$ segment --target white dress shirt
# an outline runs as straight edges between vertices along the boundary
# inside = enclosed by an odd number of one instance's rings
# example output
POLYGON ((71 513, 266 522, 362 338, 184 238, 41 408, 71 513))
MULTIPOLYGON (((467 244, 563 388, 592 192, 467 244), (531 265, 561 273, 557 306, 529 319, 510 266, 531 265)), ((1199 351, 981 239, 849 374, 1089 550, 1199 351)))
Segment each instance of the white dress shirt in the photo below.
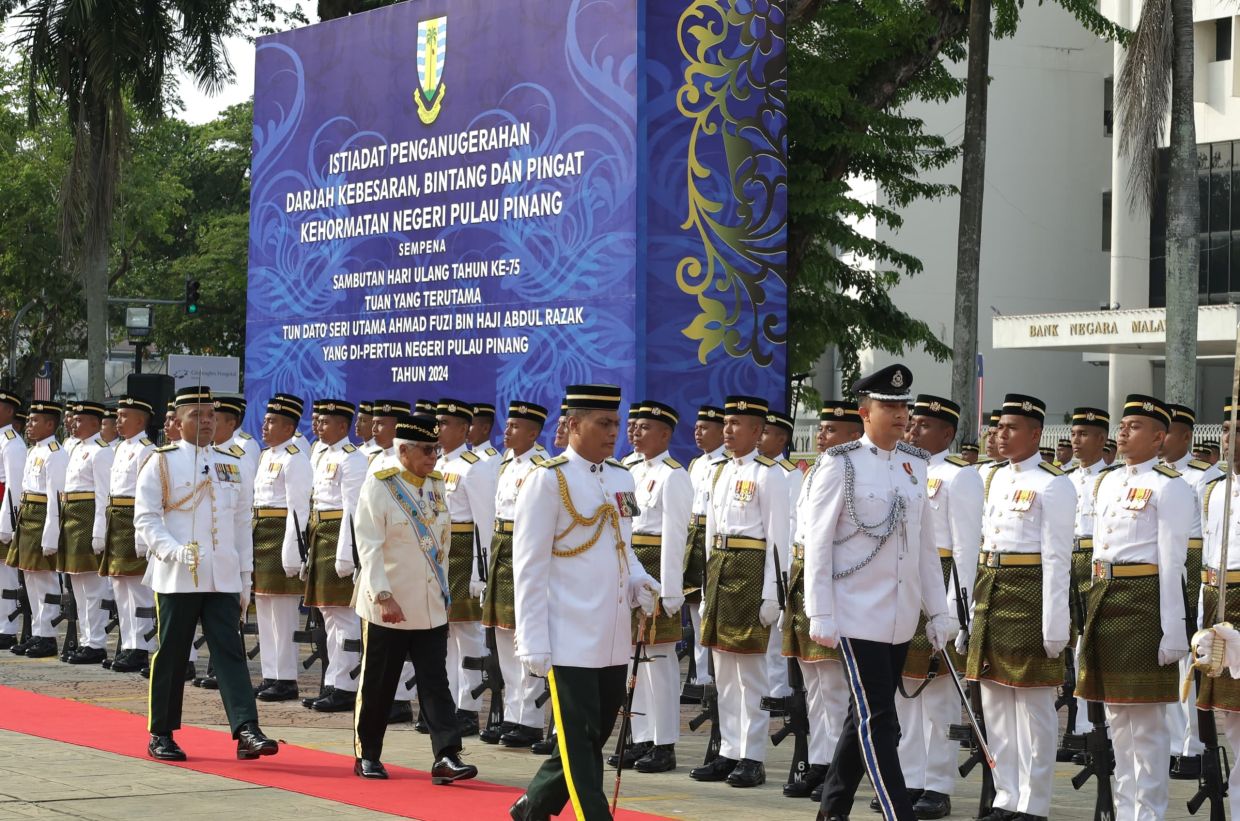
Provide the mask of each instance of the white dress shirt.
POLYGON ((313 509, 317 511, 340 510, 342 515, 335 552, 335 562, 353 563, 353 543, 349 534, 354 531, 353 521, 362 484, 367 474, 367 461, 358 449, 343 437, 331 446, 323 443, 312 461, 313 478, 312 499, 313 509))
POLYGON ((774 555, 778 552, 781 567, 789 550, 789 532, 790 520, 786 473, 777 463, 752 450, 745 455, 729 457, 712 489, 707 479, 708 495, 705 548, 708 561, 715 536, 736 536, 764 539, 766 543, 766 557, 762 591, 763 601, 777 601, 777 573, 774 555))
POLYGON ((308 523, 313 476, 311 465, 304 449, 290 440, 263 450, 253 487, 253 506, 259 508, 283 508, 288 510, 280 560, 288 576, 295 576, 301 564, 297 533, 299 527, 304 531, 308 523))
POLYGON ((661 534, 660 565, 660 596, 664 598, 678 598, 683 596, 683 567, 693 494, 692 483, 685 469, 665 451, 652 459, 641 459, 629 468, 635 484, 636 499, 641 513, 633 520, 633 533, 661 534))
POLYGON ((11 424, 0 427, 0 480, 5 486, 5 493, 0 502, 0 542, 6 543, 11 542, 13 534, 12 523, 16 516, 23 487, 23 475, 27 451, 24 439, 14 431, 11 424))
POLYGON ((110 491, 110 477, 115 451, 98 433, 84 440, 78 440, 80 444, 73 450, 66 467, 64 493, 92 492, 95 496, 94 520, 92 526, 92 540, 102 541, 106 535, 106 508, 110 491))

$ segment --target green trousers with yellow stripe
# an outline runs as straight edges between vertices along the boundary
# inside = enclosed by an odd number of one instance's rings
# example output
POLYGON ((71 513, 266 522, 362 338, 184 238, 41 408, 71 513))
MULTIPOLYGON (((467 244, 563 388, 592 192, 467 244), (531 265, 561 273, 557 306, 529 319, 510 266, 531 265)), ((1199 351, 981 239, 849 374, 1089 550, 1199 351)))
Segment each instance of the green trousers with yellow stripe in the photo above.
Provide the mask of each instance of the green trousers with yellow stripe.
POLYGON ((611 818, 609 803, 603 784, 603 754, 625 697, 626 668, 622 665, 602 668, 554 666, 548 677, 558 744, 557 749, 542 765, 527 788, 527 795, 534 815, 557 815, 570 801, 577 821, 606 821, 611 818))

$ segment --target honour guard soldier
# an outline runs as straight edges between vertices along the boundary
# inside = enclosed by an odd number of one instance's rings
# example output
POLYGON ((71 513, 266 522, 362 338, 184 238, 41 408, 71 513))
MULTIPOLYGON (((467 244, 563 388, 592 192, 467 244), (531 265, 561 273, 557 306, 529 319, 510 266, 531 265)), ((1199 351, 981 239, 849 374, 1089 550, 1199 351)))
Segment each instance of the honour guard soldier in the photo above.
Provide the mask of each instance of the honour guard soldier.
POLYGON ((62 425, 65 435, 65 439, 63 446, 67 456, 71 456, 80 441, 77 437, 75 403, 66 403, 62 421, 62 425))
POLYGON ((1160 820, 1166 816, 1169 778, 1164 758, 1169 742, 1165 706, 1178 700, 1179 662, 1188 652, 1185 618, 1183 576, 1189 533, 1200 527, 1193 492, 1176 471, 1158 462, 1157 456, 1172 422, 1171 412, 1159 399, 1134 393, 1126 398, 1118 438, 1124 466, 1101 475, 1094 488, 1096 524, 1092 583, 1088 593, 1086 621, 1081 635, 1078 695, 1088 701, 1103 701, 1114 749, 1116 818, 1160 820))
POLYGON ((530 473, 517 499, 513 541, 516 627, 515 643, 527 674, 548 679, 558 741, 556 752, 540 767, 523 796, 509 809, 512 819, 527 821, 558 815, 570 800, 577 819, 600 821, 611 817, 602 784, 602 752, 625 697, 626 664, 632 652, 630 610, 637 605, 652 615, 659 593, 656 582, 644 571, 631 546, 632 519, 638 514, 633 477, 612 456, 619 430, 620 388, 609 385, 569 385, 565 400, 569 439, 566 451, 530 473))
POLYGON ((115 446, 110 475, 106 542, 99 570, 100 574, 111 578, 119 622, 121 650, 115 655, 111 669, 115 672, 136 672, 147 666, 155 642, 147 637, 149 621, 154 619, 154 593, 143 581, 147 566, 147 544, 137 537, 134 521, 136 487, 139 471, 155 447, 144 433, 154 410, 151 404, 135 396, 123 395, 118 400, 118 432, 120 439, 115 446))
MULTIPOLYGON (((1159 455, 1164 463, 1179 473, 1192 489, 1195 499, 1199 498, 1201 490, 1209 480, 1219 475, 1210 463, 1193 458, 1190 451, 1196 419, 1194 410, 1184 405, 1168 404, 1167 408, 1172 417, 1171 426, 1159 455)), ((1200 777, 1201 755, 1205 747, 1200 740, 1194 699, 1183 701, 1178 699, 1167 707, 1168 728, 1170 737, 1171 777, 1180 780, 1196 780, 1200 777)), ((1202 542, 1200 530, 1194 530, 1189 537, 1185 570, 1187 617, 1189 625, 1196 625, 1198 620, 1197 605, 1199 600, 1202 563, 1202 542)), ((1189 691, 1195 694, 1190 656, 1185 656, 1180 663, 1180 680, 1189 679, 1189 691)))
POLYGON ((985 446, 986 461, 978 464, 993 464, 1002 460, 998 448, 998 424, 1002 414, 1000 409, 996 409, 991 412, 988 418, 988 428, 985 446))
POLYGON ((857 440, 863 435, 862 421, 855 402, 844 400, 833 400, 822 403, 816 446, 819 456, 804 478, 797 501, 796 526, 789 568, 785 618, 782 627, 782 654, 797 659, 805 685, 810 728, 808 756, 809 769, 804 780, 785 784, 783 794, 789 797, 809 797, 816 802, 821 801, 823 786, 848 708, 848 687, 838 649, 828 648, 812 640, 809 633, 810 622, 805 610, 804 546, 807 538, 806 527, 809 516, 807 502, 817 469, 823 465, 823 454, 830 448, 857 440))
POLYGON ((468 441, 471 451, 478 455, 481 460, 488 461, 500 456, 499 451, 492 445, 491 438, 493 432, 495 419, 495 406, 490 403, 482 402, 473 404, 473 415, 468 434, 468 441))
POLYGON ((214 399, 216 430, 214 437, 214 444, 225 449, 235 449, 239 451, 243 464, 250 473, 252 478, 256 475, 261 456, 261 446, 251 435, 240 429, 244 419, 247 405, 243 397, 227 395, 216 395, 214 399))
POLYGON ((60 420, 61 405, 44 399, 30 402, 28 410, 27 436, 32 445, 27 454, 21 482, 22 493, 17 518, 17 527, 8 550, 7 565, 23 571, 32 614, 32 632, 29 640, 12 646, 11 652, 33 658, 49 657, 57 655, 56 631, 52 623, 60 605, 47 603, 49 595, 55 601, 61 592, 56 571, 56 555, 60 541, 61 521, 58 500, 64 488, 68 456, 54 436, 60 420))
POLYGON ((437 407, 440 446, 442 450, 436 469, 443 477, 447 503, 452 523, 452 538, 449 553, 449 581, 452 593, 449 617, 448 674, 463 732, 467 736, 477 734, 480 699, 473 696, 472 691, 480 682, 482 672, 463 668, 465 658, 481 658, 486 652, 481 625, 480 599, 484 589, 479 562, 486 561, 480 534, 493 531, 495 512, 496 475, 476 455, 467 449, 466 440, 472 418, 472 405, 446 398, 440 400, 437 407))
POLYGON ((1070 438, 1061 438, 1057 440, 1055 455, 1055 461, 1056 465, 1064 469, 1069 468, 1073 458, 1073 454, 1071 442, 1070 438))
POLYGON ((633 441, 638 415, 641 409, 641 402, 630 403, 629 411, 626 420, 626 440, 627 452, 620 460, 623 465, 627 467, 641 460, 641 456, 634 449, 633 441))
POLYGON ((258 625, 262 680, 254 692, 261 701, 286 701, 298 698, 297 674, 299 665, 294 633, 297 628, 300 598, 304 588, 300 574, 304 565, 303 530, 308 523, 313 476, 309 460, 301 447, 293 443, 293 435, 304 409, 302 399, 278 392, 268 402, 262 430, 263 441, 268 447, 263 451, 254 485, 253 555, 255 605, 258 625))
POLYGON ((688 530, 683 581, 693 629, 694 644, 693 648, 695 680, 686 683, 700 687, 713 681, 710 671, 710 650, 701 645, 701 619, 700 606, 705 579, 706 563, 705 536, 706 515, 710 490, 723 465, 726 450, 723 435, 723 408, 704 404, 699 408, 694 429, 694 440, 701 453, 689 463, 689 472, 694 491, 691 520, 688 530))
POLYGON ((106 544, 107 508, 114 451, 99 435, 104 409, 103 404, 83 401, 74 405, 74 425, 77 444, 70 454, 66 468, 64 495, 61 507, 61 536, 57 559, 57 569, 72 576, 72 589, 77 611, 80 649, 67 660, 74 664, 99 664, 107 657, 105 625, 108 617, 101 604, 109 589, 108 577, 100 575, 100 558, 106 544))
POLYGON ((15 432, 24 439, 26 431, 26 424, 28 419, 28 415, 27 411, 23 409, 19 409, 14 415, 12 424, 15 432))
POLYGON ((907 404, 913 376, 907 367, 895 363, 853 384, 853 393, 862 397, 859 408, 866 434, 860 439, 828 450, 821 458, 806 499, 805 550, 806 606, 812 640, 827 647, 840 647, 850 694, 850 705, 823 790, 819 819, 848 818, 862 773, 870 775, 884 819, 915 818, 902 773, 898 752, 899 728, 894 700, 908 649, 922 613, 926 614, 926 632, 932 649, 942 650, 951 631, 932 511, 927 501, 927 453, 901 440, 908 423, 907 404))
MULTIPOLYGON (((926 491, 946 592, 949 633, 961 627, 957 613, 968 610, 968 591, 972 591, 981 539, 983 488, 981 476, 960 458, 947 453, 957 433, 960 417, 959 405, 947 398, 924 394, 917 396, 912 413, 912 444, 929 453, 926 491)), ((907 788, 918 795, 912 811, 920 819, 945 817, 951 813, 951 800, 957 777, 957 749, 946 741, 951 724, 958 721, 961 707, 954 685, 946 679, 946 671, 931 677, 932 649, 917 629, 904 667, 905 689, 922 687, 920 696, 896 700, 902 730, 899 753, 907 788)), ((963 666, 963 659, 952 657, 957 667, 963 666)), ((943 651, 955 653, 950 646, 943 651)))
POLYGON ((373 443, 376 449, 367 455, 369 462, 369 469, 371 473, 390 467, 397 467, 399 463, 395 438, 395 427, 397 422, 411 413, 411 406, 405 401, 384 399, 375 401, 373 405, 372 430, 373 443))
POLYGON ((560 416, 558 417, 553 436, 553 447, 557 453, 561 453, 568 445, 569 440, 568 419, 568 408, 563 401, 560 407, 560 416))
MULTIPOLYGON (((1095 516, 1094 505, 1094 488, 1101 473, 1115 468, 1108 467, 1102 459, 1102 451, 1111 425, 1108 411, 1091 407, 1076 407, 1071 414, 1070 438, 1075 464, 1065 472, 1075 488, 1076 500, 1073 550, 1071 556, 1069 598, 1071 623, 1078 638, 1075 669, 1080 670, 1079 634, 1084 622, 1089 587, 1092 583, 1093 540, 1095 516)), ((1065 731, 1065 742, 1057 752, 1057 761, 1071 761, 1078 755, 1067 741, 1067 736, 1081 736, 1089 730, 1086 701, 1077 696, 1076 724, 1069 723, 1065 731)))
MULTIPOLYGON (((796 506, 802 483, 802 474, 798 466, 785 456, 791 445, 794 429, 794 420, 789 416, 775 410, 767 414, 766 423, 758 448, 760 454, 778 463, 785 473, 789 502, 790 521, 789 534, 795 534, 797 527, 796 506)), ((768 695, 774 698, 783 698, 791 693, 788 681, 787 661, 782 656, 782 631, 772 629, 767 655, 768 695)), ((785 550, 779 555, 782 566, 779 570, 786 575, 789 569, 791 560, 791 550, 785 550)))
POLYGON ((975 443, 966 442, 961 445, 960 452, 960 456, 971 465, 977 465, 979 457, 979 446, 975 443))
POLYGON ((366 456, 376 450, 373 441, 373 401, 359 401, 357 405, 357 414, 354 426, 354 433, 359 443, 357 448, 366 456))
POLYGON ((676 768, 675 746, 680 733, 679 662, 674 646, 681 638, 681 612, 684 602, 682 573, 693 494, 692 482, 685 468, 671 456, 668 449, 679 416, 671 406, 647 399, 636 414, 633 443, 640 460, 630 466, 640 513, 633 521, 633 550, 647 573, 660 585, 660 601, 653 623, 644 640, 663 651, 639 666, 634 695, 632 724, 633 756, 629 756, 638 772, 666 772, 676 768))
POLYGON ((754 787, 766 782, 764 765, 769 717, 761 708, 761 698, 767 694, 767 653, 770 629, 779 618, 776 553, 788 553, 789 511, 785 471, 774 461, 756 452, 769 408, 764 400, 746 396, 729 396, 725 402, 724 442, 732 456, 724 462, 708 498, 706 530, 707 569, 702 609, 702 645, 711 648, 718 694, 721 742, 720 757, 690 772, 695 781, 726 781, 734 787, 754 787))
POLYGON ((1063 652, 1071 635, 1068 609, 1072 536, 1076 502, 1071 481, 1056 467, 1043 461, 1038 451, 1045 415, 1045 404, 1030 395, 1007 394, 998 429, 999 451, 1007 461, 995 469, 986 484, 982 548, 974 594, 972 627, 968 650, 967 678, 980 683, 983 710, 987 720, 991 750, 996 762, 993 774, 996 793, 992 811, 983 821, 1002 821, 1017 813, 1023 819, 1046 819, 1053 789, 1057 720, 1053 701, 1064 678, 1063 652))
POLYGON ((178 425, 175 407, 175 401, 171 401, 167 403, 163 427, 163 432, 164 444, 174 443, 180 440, 181 436, 178 425))
POLYGON ((320 448, 313 461, 312 506, 307 537, 308 551, 304 600, 306 605, 320 608, 327 637, 327 664, 324 681, 324 692, 310 706, 319 713, 352 710, 357 686, 351 674, 358 662, 358 651, 346 649, 346 642, 361 642, 361 623, 350 603, 353 595, 357 551, 353 518, 362 484, 367 474, 367 460, 348 439, 354 409, 352 404, 340 399, 324 399, 315 404, 319 417, 320 448))
MULTIPOLYGON (((18 511, 17 504, 22 494, 22 478, 27 451, 24 439, 13 427, 13 422, 22 405, 21 398, 8 390, 0 390, 0 553, 6 553, 14 538, 14 526, 18 511)), ((0 599, 0 650, 11 649, 17 644, 19 621, 13 614, 21 604, 18 598, 0 599)), ((0 590, 15 596, 20 593, 21 580, 17 570, 0 561, 0 590)))
MULTIPOLYGON (((1218 469, 1221 456, 1221 449, 1219 441, 1207 440, 1202 443, 1205 453, 1201 460, 1208 462, 1218 469)), ((1224 472, 1220 469, 1220 474, 1224 472)))
POLYGON ((418 680, 420 704, 429 730, 435 761, 431 769, 432 784, 446 784, 475 777, 477 769, 460 761, 461 732, 447 678, 448 608, 450 599, 448 573, 450 522, 442 478, 433 469, 438 451, 436 422, 429 416, 406 416, 393 427, 399 468, 387 468, 367 476, 362 485, 355 519, 360 566, 353 596, 355 610, 362 621, 363 651, 355 709, 355 775, 371 779, 389 778, 381 760, 385 730, 399 683, 404 678, 403 665, 411 660, 418 680))
POLYGON ((261 732, 238 625, 250 595, 253 563, 250 523, 251 485, 236 456, 208 444, 213 440, 214 410, 209 388, 198 386, 179 389, 175 403, 181 440, 157 449, 139 470, 134 506, 137 535, 149 548, 145 583, 155 591, 160 647, 151 659, 148 755, 159 760, 184 761, 187 756, 172 736, 180 728, 186 665, 196 626, 201 622, 239 759, 248 760, 276 754, 279 745, 261 732))
POLYGON ((105 404, 104 413, 100 430, 100 435, 103 441, 111 445, 118 440, 117 421, 117 406, 113 403, 105 404))
POLYGON ((1111 438, 1107 438, 1105 442, 1103 453, 1103 458, 1107 465, 1110 465, 1114 463, 1117 451, 1117 444, 1115 439, 1111 438))
POLYGON ((495 518, 488 556, 487 582, 482 601, 482 624, 495 630, 495 643, 504 682, 504 727, 499 735, 484 729, 479 736, 486 743, 499 743, 507 747, 526 747, 543 739, 544 708, 536 703, 544 688, 541 681, 525 673, 518 657, 514 640, 516 628, 513 573, 512 534, 518 495, 531 473, 543 460, 535 446, 547 417, 547 409, 534 403, 516 400, 510 403, 504 433, 504 444, 507 454, 500 465, 495 504, 495 518))

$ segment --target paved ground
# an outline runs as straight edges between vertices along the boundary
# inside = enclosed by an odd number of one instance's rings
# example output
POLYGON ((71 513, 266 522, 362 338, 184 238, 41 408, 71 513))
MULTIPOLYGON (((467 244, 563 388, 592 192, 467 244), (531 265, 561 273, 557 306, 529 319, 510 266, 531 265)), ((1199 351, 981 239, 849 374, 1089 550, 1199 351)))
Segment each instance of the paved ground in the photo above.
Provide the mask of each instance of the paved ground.
MULTIPOLYGON (((149 762, 0 731, 0 819, 41 817, 56 818, 105 819, 159 816, 166 811, 178 817, 260 817, 265 819, 354 818, 387 816, 279 790, 255 786, 149 762)), ((677 749, 681 766, 674 773, 651 775, 624 773, 622 806, 670 817, 716 821, 735 818, 750 821, 813 817, 815 808, 806 800, 786 799, 780 793, 790 755, 786 749, 772 748, 767 760, 768 784, 745 792, 717 784, 699 784, 688 778, 687 771, 701 761, 706 737, 686 731, 677 749)), ((138 713, 145 713, 146 682, 136 675, 117 675, 98 667, 71 666, 54 660, 30 660, 0 652, 0 684, 138 713)), ((259 706, 265 731, 288 742, 351 756, 351 716, 316 714, 294 702, 259 706)), ((542 760, 526 751, 493 747, 468 739, 466 753, 487 781, 523 787, 542 760)), ((389 730, 384 760, 405 766, 427 768, 431 762, 428 739, 404 725, 389 730)), ((1051 819, 1092 819, 1093 788, 1076 793, 1068 781, 1077 768, 1059 764, 1051 819)), ((217 692, 186 688, 185 723, 218 728, 224 718, 217 692)), ((973 818, 980 780, 976 774, 958 786, 954 818, 973 818)), ((1189 819, 1184 805, 1196 785, 1173 781, 1169 819, 1189 819)), ((873 794, 865 782, 854 818, 875 818, 863 806, 873 794)), ((300 680, 304 694, 317 689, 317 669, 300 680)), ((141 750, 146 739, 134 738, 133 744, 141 750)), ((259 679, 257 664, 252 664, 253 677, 259 679)), ((684 707, 686 722, 694 708, 684 707)))

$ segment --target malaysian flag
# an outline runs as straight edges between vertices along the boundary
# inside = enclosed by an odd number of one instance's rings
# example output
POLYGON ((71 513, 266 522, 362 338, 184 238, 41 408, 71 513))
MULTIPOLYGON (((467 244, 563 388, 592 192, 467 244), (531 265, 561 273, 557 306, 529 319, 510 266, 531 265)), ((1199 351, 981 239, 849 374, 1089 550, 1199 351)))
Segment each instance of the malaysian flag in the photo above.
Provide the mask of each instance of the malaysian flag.
POLYGON ((33 384, 33 391, 32 398, 35 400, 51 401, 51 383, 52 363, 49 361, 45 361, 35 377, 33 384))

